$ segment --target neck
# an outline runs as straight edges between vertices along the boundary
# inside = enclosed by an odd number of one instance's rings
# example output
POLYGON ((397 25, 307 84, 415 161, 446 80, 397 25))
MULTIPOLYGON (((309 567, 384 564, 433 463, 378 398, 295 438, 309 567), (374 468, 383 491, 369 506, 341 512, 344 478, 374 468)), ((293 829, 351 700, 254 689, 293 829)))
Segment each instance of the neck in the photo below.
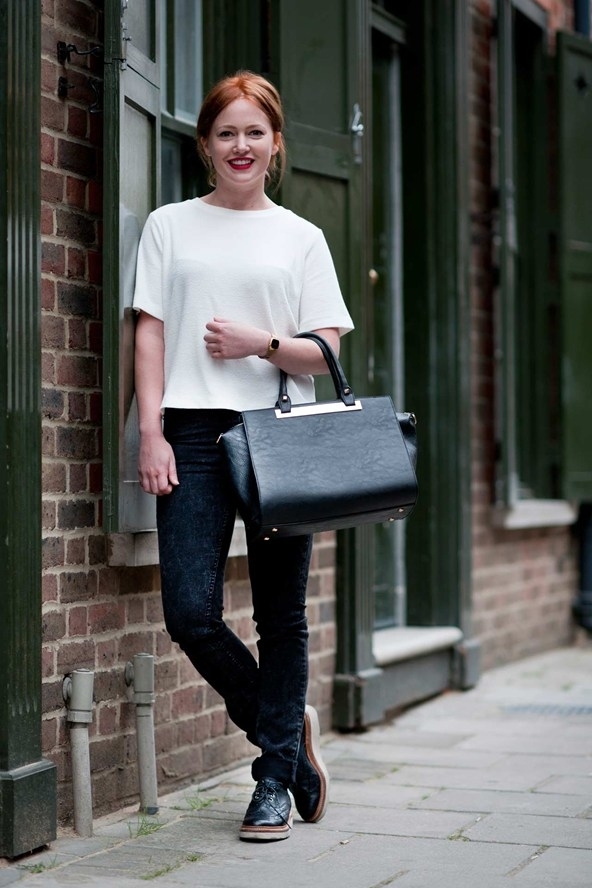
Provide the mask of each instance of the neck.
POLYGON ((218 186, 211 192, 202 198, 205 203, 223 208, 238 210, 266 210, 276 205, 266 196, 263 191, 228 192, 218 186))

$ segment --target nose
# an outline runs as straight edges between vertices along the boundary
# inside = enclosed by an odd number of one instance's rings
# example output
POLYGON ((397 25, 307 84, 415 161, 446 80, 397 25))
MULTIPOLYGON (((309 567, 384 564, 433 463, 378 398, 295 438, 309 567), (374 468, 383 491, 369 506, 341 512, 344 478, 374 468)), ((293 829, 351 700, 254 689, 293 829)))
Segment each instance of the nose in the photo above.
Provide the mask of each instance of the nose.
POLYGON ((233 147, 234 153, 243 153, 249 150, 248 149, 247 138, 245 134, 239 133, 237 135, 235 144, 233 147))

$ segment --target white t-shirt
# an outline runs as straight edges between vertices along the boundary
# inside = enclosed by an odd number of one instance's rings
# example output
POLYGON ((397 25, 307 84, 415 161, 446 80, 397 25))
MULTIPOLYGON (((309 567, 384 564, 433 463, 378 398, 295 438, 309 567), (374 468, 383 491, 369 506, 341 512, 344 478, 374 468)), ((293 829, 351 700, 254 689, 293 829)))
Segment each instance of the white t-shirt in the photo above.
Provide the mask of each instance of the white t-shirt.
MULTIPOLYGON (((214 316, 259 327, 281 338, 320 328, 338 327, 341 335, 354 327, 343 300, 330 253, 321 229, 279 205, 263 211, 238 211, 212 206, 197 198, 159 208, 150 215, 143 230, 138 255, 134 307, 164 321, 165 365, 165 388, 162 407, 243 410, 274 406, 278 396, 279 368, 255 355, 235 360, 212 359, 205 347, 205 326, 214 316)), ((311 375, 289 377, 289 393, 295 403, 314 401, 314 385, 311 375)))

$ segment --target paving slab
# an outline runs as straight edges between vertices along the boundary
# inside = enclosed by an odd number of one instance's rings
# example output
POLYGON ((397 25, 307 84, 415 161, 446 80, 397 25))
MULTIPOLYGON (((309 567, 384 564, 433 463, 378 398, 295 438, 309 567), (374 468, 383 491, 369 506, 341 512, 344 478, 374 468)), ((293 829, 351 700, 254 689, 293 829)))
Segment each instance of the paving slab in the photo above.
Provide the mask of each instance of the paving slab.
POLYGON ((396 785, 467 789, 477 789, 507 791, 531 791, 549 777, 549 770, 538 768, 533 770, 525 760, 523 769, 513 766, 508 768, 501 766, 489 769, 447 768, 412 766, 403 766, 396 771, 384 775, 383 780, 396 785))
MULTIPOLYGON (((587 819, 529 815, 501 814, 496 813, 484 817, 478 822, 462 831, 471 841, 528 844, 538 843, 543 845, 592 850, 592 819, 587 819)), ((590 874, 592 883, 592 869, 590 874)))
MULTIPOLYGON (((431 793, 417 802, 410 794, 408 805, 424 809, 490 813, 505 813, 547 815, 570 817, 584 817, 589 815, 592 809, 581 796, 566 794, 555 794, 547 793, 475 790, 446 789, 431 793)), ((414 790, 405 787, 411 794, 414 790)))
POLYGON ((592 883, 592 850, 582 850, 559 848, 552 847, 547 849, 528 865, 515 874, 512 878, 512 888, 589 888, 592 883))
POLYGON ((542 784, 536 787, 535 791, 539 793, 566 793, 574 795, 580 795, 592 801, 592 776, 578 776, 578 777, 564 776, 560 777, 552 777, 542 784))
MULTIPOLYGON (((498 752, 468 751, 460 747, 454 749, 444 748, 433 748, 428 746, 414 745, 403 746, 393 742, 370 743, 359 740, 335 741, 345 756, 354 759, 363 759, 367 762, 377 761, 381 763, 402 764, 422 764, 447 767, 446 766, 473 768, 488 768, 504 759, 503 753, 498 752)), ((339 758, 334 761, 334 765, 339 765, 339 758)))

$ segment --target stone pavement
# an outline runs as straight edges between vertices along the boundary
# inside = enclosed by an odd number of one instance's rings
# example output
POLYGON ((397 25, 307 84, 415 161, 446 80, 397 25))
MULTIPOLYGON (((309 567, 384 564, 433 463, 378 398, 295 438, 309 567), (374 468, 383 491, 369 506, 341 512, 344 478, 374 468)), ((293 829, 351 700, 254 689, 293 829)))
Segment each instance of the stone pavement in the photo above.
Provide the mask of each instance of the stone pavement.
POLYGON ((357 734, 328 736, 323 749, 332 776, 331 801, 326 817, 318 825, 304 824, 296 816, 290 839, 275 843, 242 843, 236 836, 253 787, 247 766, 162 799, 160 815, 146 818, 128 810, 96 822, 92 840, 63 835, 47 850, 17 862, 0 864, 0 887, 18 882, 18 888, 54 888, 58 886, 96 886, 100 888, 137 888, 149 881, 160 888, 248 888, 274 886, 285 888, 478 888, 592 888, 592 645, 558 650, 486 673, 477 688, 467 693, 450 692, 407 711, 391 723, 357 734))

